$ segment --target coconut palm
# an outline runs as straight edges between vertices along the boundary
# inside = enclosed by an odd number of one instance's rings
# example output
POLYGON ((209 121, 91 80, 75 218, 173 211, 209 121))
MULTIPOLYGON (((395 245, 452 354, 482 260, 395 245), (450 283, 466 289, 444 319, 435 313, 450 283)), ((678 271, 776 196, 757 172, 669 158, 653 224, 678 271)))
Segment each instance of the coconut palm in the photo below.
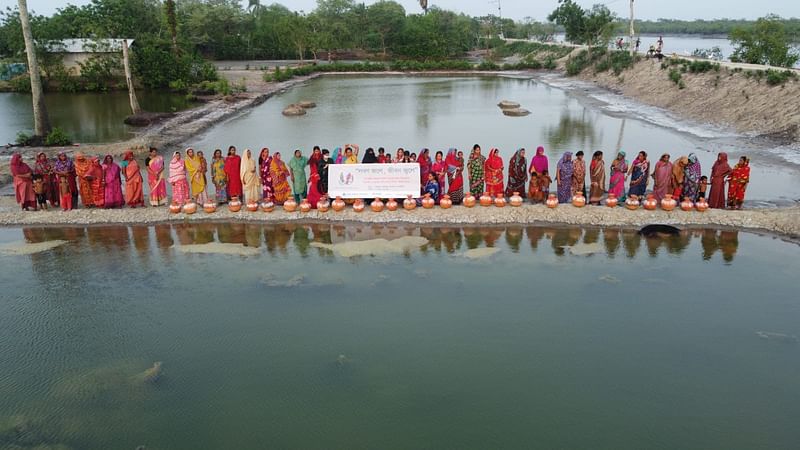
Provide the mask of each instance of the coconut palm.
POLYGON ((428 1, 426 0, 419 0, 419 3, 421 7, 424 11, 426 14, 428 11, 428 1))
POLYGON ((43 138, 51 131, 51 127, 44 97, 34 41, 32 35, 26 0, 18 0, 20 20, 24 39, 29 69, 33 104, 34 122, 34 134, 38 137, 43 138))

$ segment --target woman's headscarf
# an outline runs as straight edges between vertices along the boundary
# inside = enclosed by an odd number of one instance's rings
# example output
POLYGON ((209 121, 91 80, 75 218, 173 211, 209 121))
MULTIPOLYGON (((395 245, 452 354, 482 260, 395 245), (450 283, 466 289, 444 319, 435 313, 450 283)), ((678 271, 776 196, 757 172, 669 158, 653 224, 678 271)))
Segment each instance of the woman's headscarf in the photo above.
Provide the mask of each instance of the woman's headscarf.
POLYGON ((690 182, 695 183, 699 182, 701 175, 701 166, 697 157, 694 153, 690 153, 688 157, 688 164, 685 169, 685 173, 687 178, 690 182))
POLYGON ((19 153, 15 153, 11 158, 10 165, 12 176, 23 175, 32 172, 31 168, 27 164, 22 161, 22 157, 19 153))
POLYGON ((252 152, 249 148, 245 149, 244 153, 241 158, 240 177, 243 181, 245 179, 245 175, 249 174, 250 171, 255 171, 256 167, 256 163, 252 156, 252 152))
POLYGON ((490 151, 489 156, 486 161, 486 165, 492 169, 496 170, 503 169, 503 163, 501 158, 499 155, 499 149, 493 147, 490 151))
POLYGON ((545 149, 541 146, 537 147, 536 155, 532 159, 531 166, 537 173, 542 174, 544 171, 549 169, 548 157, 544 155, 545 149))
POLYGON ((342 158, 343 156, 341 147, 336 147, 333 152, 330 158, 333 164, 341 164, 342 158))
POLYGON ((170 162, 169 167, 169 176, 168 178, 170 182, 176 182, 182 178, 185 178, 185 168, 184 163, 181 159, 180 152, 175 152, 170 162))
POLYGON ((678 183, 683 183, 685 179, 685 170, 689 163, 688 157, 684 156, 678 159, 673 165, 673 175, 678 183))
POLYGON ((718 158, 715 162, 712 167, 711 177, 718 177, 730 172, 731 168, 728 162, 728 155, 724 152, 720 152, 718 158))
POLYGON ((573 162, 571 158, 573 153, 568 151, 563 154, 559 161, 557 166, 559 170, 563 173, 567 173, 571 175, 573 172, 573 162))
POLYGON ((368 148, 366 151, 362 160, 362 164, 369 163, 377 163, 378 161, 373 148, 368 148))
POLYGON ((460 165, 457 156, 457 148, 450 148, 447 153, 445 160, 445 165, 446 163, 448 173, 453 174, 458 169, 460 165))
POLYGON ((64 152, 60 152, 57 157, 55 164, 55 170, 58 172, 74 172, 74 164, 72 160, 68 158, 64 152), (61 159, 62 156, 64 156, 64 160, 61 159))

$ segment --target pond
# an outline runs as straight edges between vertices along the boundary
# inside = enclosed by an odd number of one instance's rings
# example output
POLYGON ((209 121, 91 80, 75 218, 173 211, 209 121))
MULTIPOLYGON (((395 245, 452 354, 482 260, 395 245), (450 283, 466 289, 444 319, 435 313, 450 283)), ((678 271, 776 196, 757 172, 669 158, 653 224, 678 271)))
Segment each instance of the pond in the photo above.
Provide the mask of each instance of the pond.
POLYGON ((81 449, 134 448, 364 448, 655 448, 795 448, 800 436, 795 420, 800 414, 800 305, 794 284, 800 247, 773 238, 724 230, 691 230, 670 238, 644 239, 634 231, 611 228, 411 228, 358 225, 181 224, 144 227, 37 228, 0 230, 0 249, 12 242, 68 241, 59 247, 29 255, 0 254, 0 343, 0 448, 60 444, 81 449), (340 245, 359 240, 404 236, 428 239, 395 254, 341 257, 340 245), (208 251, 247 249, 250 256, 186 253, 206 243, 208 251), (471 260, 469 249, 497 248, 495 255, 471 260), (161 369, 145 371, 159 360, 161 369))
MULTIPOLYGON (((486 156, 490 147, 499 147, 506 165, 516 148, 526 147, 530 159, 538 145, 545 146, 549 155, 551 175, 562 152, 582 150, 590 156, 594 150, 604 150, 608 169, 616 149, 626 149, 629 160, 641 149, 647 150, 653 162, 663 153, 670 153, 673 158, 693 152, 698 154, 705 174, 709 174, 717 152, 724 149, 734 158, 746 153, 752 160, 752 181, 748 189, 748 200, 753 204, 791 203, 800 198, 799 165, 777 154, 774 147, 761 146, 752 139, 729 132, 679 120, 655 109, 629 102, 618 103, 604 91, 591 92, 589 88, 560 77, 531 78, 460 76, 326 76, 290 90, 239 116, 223 123, 186 144, 210 154, 213 149, 236 145, 241 150, 248 146, 256 151, 265 146, 283 153, 286 160, 297 147, 308 154, 314 145, 331 148, 353 142, 365 147, 383 147, 392 152, 401 146, 417 153, 423 147, 445 151, 452 146, 468 152, 474 143, 481 144, 486 156), (505 117, 496 105, 502 99, 518 101, 533 114, 519 118, 505 117), (285 117, 280 114, 286 105, 305 99, 313 100, 319 105, 301 117, 285 117)), ((798 154, 796 150, 786 150, 791 155, 798 154)))
MULTIPOLYGON (((136 129, 123 123, 124 119, 131 114, 129 100, 127 92, 109 92, 105 93, 46 93, 46 101, 52 124, 59 126, 67 132, 75 143, 99 143, 119 141, 132 137, 136 129)), ((32 105, 30 95, 15 93, 0 93, 0 144, 14 143, 19 131, 32 132, 33 126, 32 105)), ((193 105, 183 96, 164 92, 153 92, 144 91, 136 93, 143 110, 154 112, 171 112, 185 109, 193 105)))

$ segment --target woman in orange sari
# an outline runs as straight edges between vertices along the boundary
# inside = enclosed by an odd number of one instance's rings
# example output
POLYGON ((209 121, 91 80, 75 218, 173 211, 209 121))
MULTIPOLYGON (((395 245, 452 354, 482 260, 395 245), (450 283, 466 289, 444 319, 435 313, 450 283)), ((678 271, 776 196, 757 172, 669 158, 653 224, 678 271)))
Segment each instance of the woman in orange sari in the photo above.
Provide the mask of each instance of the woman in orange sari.
POLYGON ((590 183, 589 203, 595 205, 600 205, 603 196, 605 192, 605 168, 602 151, 595 151, 590 164, 590 183))
POLYGON ((149 192, 150 206, 161 206, 165 204, 167 196, 166 181, 164 176, 165 164, 164 158, 158 154, 157 149, 151 147, 149 153, 149 157, 144 161, 147 169, 149 192))
POLYGON ((91 167, 89 171, 91 179, 92 198, 94 206, 100 208, 105 208, 105 183, 104 170, 100 162, 99 157, 93 157, 91 160, 91 167))
POLYGON ((495 148, 491 148, 489 156, 486 160, 485 165, 486 191, 493 197, 504 194, 503 162, 499 154, 499 149, 495 148))
POLYGON ((80 197, 85 208, 90 208, 94 207, 93 195, 91 183, 91 177, 90 173, 92 166, 91 160, 82 153, 78 152, 75 156, 74 164, 77 177, 78 177, 80 197))
POLYGON ((747 186, 750 180, 750 174, 749 159, 743 155, 739 161, 739 163, 735 166, 730 175, 728 195, 728 207, 731 209, 735 209, 739 210, 742 208, 747 186))
POLYGON ((125 182, 125 203, 132 208, 139 206, 144 206, 143 189, 143 179, 138 164, 135 159, 132 151, 127 151, 124 155, 124 159, 127 163, 124 168, 125 182))
POLYGON ((270 172, 272 177, 274 202, 279 205, 282 205, 291 195, 291 188, 288 182, 288 178, 290 174, 289 170, 284 162, 282 161, 280 152, 276 152, 273 156, 270 166, 270 172))

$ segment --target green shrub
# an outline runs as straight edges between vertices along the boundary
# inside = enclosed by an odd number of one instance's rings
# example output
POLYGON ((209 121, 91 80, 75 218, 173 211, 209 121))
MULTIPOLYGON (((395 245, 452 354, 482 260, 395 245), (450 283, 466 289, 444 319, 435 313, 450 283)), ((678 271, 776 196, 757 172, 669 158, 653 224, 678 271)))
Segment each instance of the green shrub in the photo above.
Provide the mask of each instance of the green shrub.
POLYGON ((583 50, 576 55, 577 56, 571 58, 567 61, 566 68, 566 72, 568 76, 575 76, 579 74, 587 67, 592 63, 591 59, 590 52, 586 50, 583 50))
POLYGON ((169 84, 169 89, 172 91, 176 93, 186 93, 188 89, 187 83, 184 80, 180 79, 178 80, 170 81, 169 84))
POLYGON ((19 76, 11 79, 9 82, 10 87, 13 92, 27 93, 31 93, 31 85, 29 76, 27 74, 25 75, 19 76))
POLYGON ((615 75, 619 75, 626 69, 632 67, 638 58, 638 55, 632 55, 626 51, 615 51, 610 54, 609 58, 611 62, 611 67, 615 75))
POLYGON ((45 138, 44 142, 45 146, 64 146, 71 145, 72 143, 71 139, 65 131, 58 127, 54 127, 48 134, 45 138))
POLYGON ((549 70, 555 70, 557 67, 557 65, 554 58, 551 56, 546 59, 543 65, 544 69, 549 70))
POLYGON ((717 63, 713 63, 709 61, 693 61, 688 64, 688 71, 692 73, 704 73, 713 70, 718 72, 720 69, 720 65, 717 63))
POLYGON ((477 70, 488 71, 495 71, 500 69, 500 65, 499 67, 496 63, 489 61, 483 61, 477 66, 477 70))
POLYGON ((22 131, 21 131, 17 133, 16 138, 16 144, 20 146, 26 146, 30 144, 32 137, 32 136, 22 131))
POLYGON ((772 86, 781 85, 785 83, 790 80, 798 78, 797 74, 789 70, 781 71, 769 69, 766 72, 766 81, 768 85, 772 86))
POLYGON ((682 75, 680 71, 674 68, 673 68, 669 70, 669 75, 668 75, 670 80, 677 85, 681 82, 682 75))
POLYGON ((612 64, 610 58, 604 58, 596 64, 594 68, 596 74, 597 73, 601 73, 607 71, 611 68, 612 64))

